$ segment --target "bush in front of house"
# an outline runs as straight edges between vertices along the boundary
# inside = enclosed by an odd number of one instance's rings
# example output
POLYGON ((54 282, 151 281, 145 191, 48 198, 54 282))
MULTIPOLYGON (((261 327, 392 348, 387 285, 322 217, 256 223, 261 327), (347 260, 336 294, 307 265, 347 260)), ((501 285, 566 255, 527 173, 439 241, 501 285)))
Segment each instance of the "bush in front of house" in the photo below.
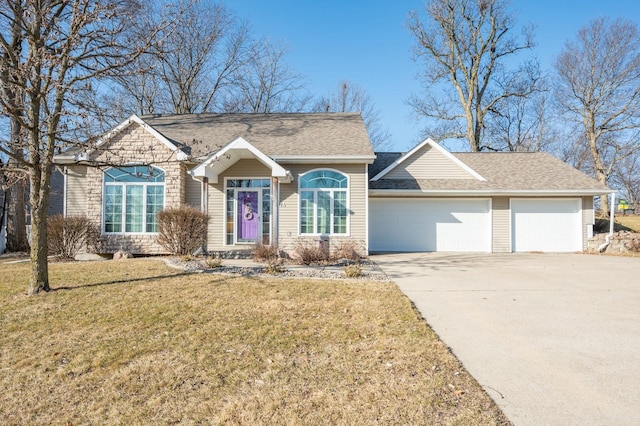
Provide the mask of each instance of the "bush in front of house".
POLYGON ((344 268, 345 276, 349 278, 355 278, 362 277, 364 274, 362 268, 357 262, 356 264, 352 264, 347 266, 344 268))
POLYGON ((189 255, 206 244, 207 226, 210 219, 208 215, 196 208, 186 206, 182 206, 178 208, 170 208, 159 212, 157 216, 158 222, 158 231, 157 242, 173 255, 189 255))
POLYGON ((213 257, 210 256, 205 258, 203 262, 208 269, 215 269, 220 268, 223 266, 223 262, 221 258, 222 257, 217 256, 213 257))
POLYGON ((319 245, 318 242, 312 241, 300 241, 296 246, 292 254, 293 258, 303 264, 308 265, 326 262, 330 259, 329 252, 319 245))
POLYGON ((262 244, 256 244, 253 248, 253 256, 255 260, 260 261, 269 261, 278 258, 278 248, 274 246, 270 245, 262 244))
POLYGON ((60 215, 51 216, 47 220, 47 228, 48 246, 49 254, 62 258, 73 259, 80 251, 85 244, 90 251, 95 245, 99 235, 98 227, 87 217, 83 215, 69 216, 60 215))

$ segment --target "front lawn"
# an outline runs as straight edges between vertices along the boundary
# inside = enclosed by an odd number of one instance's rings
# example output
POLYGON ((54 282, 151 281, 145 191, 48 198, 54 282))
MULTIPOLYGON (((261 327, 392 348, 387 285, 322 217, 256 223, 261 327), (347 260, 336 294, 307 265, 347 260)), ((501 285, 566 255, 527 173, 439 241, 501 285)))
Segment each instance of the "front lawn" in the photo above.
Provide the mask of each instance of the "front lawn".
POLYGON ((634 232, 640 232, 640 215, 628 215, 616 214, 615 218, 615 222, 630 230, 634 232))
POLYGON ((137 260, 50 264, 52 293, 27 297, 28 263, 0 264, 0 424, 429 424, 508 424, 494 403, 425 324, 393 283, 238 277, 215 274, 188 274, 167 268, 160 260, 137 260))

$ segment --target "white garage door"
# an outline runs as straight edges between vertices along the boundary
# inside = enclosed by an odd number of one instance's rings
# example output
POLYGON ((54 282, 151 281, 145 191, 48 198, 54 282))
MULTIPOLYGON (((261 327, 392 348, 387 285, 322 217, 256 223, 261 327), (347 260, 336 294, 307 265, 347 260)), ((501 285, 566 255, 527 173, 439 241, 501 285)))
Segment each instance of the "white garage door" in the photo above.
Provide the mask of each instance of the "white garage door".
POLYGON ((369 229, 370 251, 398 251, 402 252, 421 251, 438 251, 491 252, 491 220, 489 199, 455 199, 439 200, 386 198, 388 199, 370 199, 369 229))
POLYGON ((537 251, 548 252, 567 252, 582 251, 582 216, 580 199, 512 199, 510 203, 511 211, 512 237, 512 251, 519 252, 537 251))

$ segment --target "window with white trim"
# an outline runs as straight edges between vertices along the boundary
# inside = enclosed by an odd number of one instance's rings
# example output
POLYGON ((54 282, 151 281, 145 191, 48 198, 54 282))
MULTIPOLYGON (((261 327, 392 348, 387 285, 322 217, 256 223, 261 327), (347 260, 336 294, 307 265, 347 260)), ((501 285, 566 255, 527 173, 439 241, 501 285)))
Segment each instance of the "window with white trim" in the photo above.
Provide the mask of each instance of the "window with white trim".
POLYGON ((103 223, 103 232, 108 233, 157 233, 157 213, 164 209, 165 172, 160 169, 148 166, 111 167, 104 172, 103 223))
POLYGON ((348 176, 332 170, 315 170, 301 176, 299 182, 300 204, 300 234, 317 234, 342 235, 347 234, 347 204, 348 176))

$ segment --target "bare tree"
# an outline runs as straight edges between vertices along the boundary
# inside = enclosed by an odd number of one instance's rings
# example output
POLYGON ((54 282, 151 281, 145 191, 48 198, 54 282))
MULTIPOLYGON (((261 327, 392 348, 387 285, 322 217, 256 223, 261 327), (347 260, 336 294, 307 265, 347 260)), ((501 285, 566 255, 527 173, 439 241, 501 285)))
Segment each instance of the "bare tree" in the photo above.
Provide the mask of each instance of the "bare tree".
POLYGON ((553 123, 552 108, 547 91, 540 91, 528 97, 508 97, 497 103, 493 113, 488 121, 487 130, 490 149, 501 151, 524 152, 549 150, 558 139, 557 128, 553 123))
POLYGON ((636 214, 640 213, 640 152, 635 152, 634 154, 625 158, 619 162, 611 177, 615 185, 623 190, 623 194, 627 199, 629 204, 636 214))
POLYGON ((284 62, 288 49, 280 43, 274 43, 267 39, 263 39, 253 43, 246 61, 236 70, 229 96, 223 108, 224 112, 240 112, 261 113, 284 112, 298 112, 303 110, 311 98, 305 91, 305 84, 303 76, 297 73, 284 62))
POLYGON ((317 101, 314 107, 314 111, 335 112, 357 112, 361 113, 365 126, 374 149, 381 150, 389 147, 391 143, 391 136, 387 128, 383 127, 379 112, 370 96, 361 86, 347 81, 343 81, 336 90, 331 91, 317 101))
MULTIPOLYGON (((577 144, 583 146, 589 154, 589 161, 596 178, 601 184, 607 184, 609 178, 619 162, 634 154, 640 150, 640 39, 637 25, 629 21, 620 19, 613 21, 600 17, 580 29, 575 39, 567 42, 555 65, 557 73, 556 98, 566 117, 580 124, 581 130, 577 144)), ((600 203, 602 213, 607 213, 607 202, 600 203)))
POLYGON ((130 65, 120 74, 114 77, 116 84, 112 86, 112 91, 107 94, 100 104, 108 106, 118 114, 120 121, 132 113, 143 115, 156 113, 165 99, 161 75, 159 71, 161 67, 150 53, 141 54, 136 62, 130 65))
POLYGON ((17 121, 25 134, 24 157, 16 154, 15 141, 0 142, 0 152, 16 162, 15 169, 29 175, 29 203, 31 210, 31 267, 29 294, 49 290, 46 223, 53 159, 54 154, 65 147, 73 137, 74 131, 84 125, 88 113, 79 94, 92 90, 92 84, 130 63, 146 49, 157 33, 133 34, 128 32, 132 22, 138 18, 138 3, 134 0, 62 0, 52 1, 30 0, 2 0, 3 12, 0 16, 0 28, 18 28, 22 34, 24 50, 17 55, 5 30, 0 35, 0 72, 5 75, 0 96, 0 112, 17 121), (13 96, 17 90, 22 92, 24 102, 21 108, 14 107, 13 96), (21 6, 21 11, 14 7, 17 3, 21 6))
MULTIPOLYGON (((18 160, 10 157, 5 168, 2 188, 5 192, 5 196, 7 224, 6 232, 7 242, 6 247, 7 251, 26 251, 29 247, 26 228, 26 212, 25 197, 27 176, 19 169, 18 160)), ((0 76, 6 95, 7 101, 16 116, 8 116, 9 126, 9 140, 4 144, 10 146, 14 157, 24 160, 25 136, 19 120, 15 117, 23 114, 24 110, 23 91, 21 85, 23 77, 9 73, 7 69, 1 68, 0 76)), ((2 32, 6 35, 9 51, 2 51, 4 60, 15 65, 21 60, 22 54, 23 34, 19 25, 14 22, 3 25, 2 32)), ((6 4, 0 4, 0 13, 19 14, 23 13, 21 2, 10 2, 6 4)))
POLYGON ((175 25, 168 28, 160 43, 147 51, 132 65, 116 79, 121 92, 114 100, 124 103, 128 109, 144 114, 151 113, 175 113, 179 114, 196 113, 221 109, 226 95, 225 91, 234 84, 238 69, 245 63, 250 44, 248 27, 223 6, 204 0, 177 0, 163 7, 161 3, 146 3, 147 26, 152 29, 167 20, 167 14, 174 10, 182 10, 176 14, 175 25))
POLYGON ((439 126, 439 139, 454 138, 467 139, 471 151, 480 151, 491 147, 483 138, 487 118, 502 100, 512 97, 527 97, 536 90, 540 73, 536 62, 529 62, 512 71, 506 70, 505 63, 519 52, 533 48, 532 28, 524 28, 522 41, 513 35, 514 20, 508 9, 507 0, 432 0, 426 4, 426 21, 422 21, 418 12, 412 12, 407 25, 417 44, 414 50, 415 59, 424 61, 426 67, 420 78, 427 93, 421 96, 413 95, 408 101, 418 116, 437 121, 439 126), (436 91, 443 87, 453 90, 440 97, 436 91))

